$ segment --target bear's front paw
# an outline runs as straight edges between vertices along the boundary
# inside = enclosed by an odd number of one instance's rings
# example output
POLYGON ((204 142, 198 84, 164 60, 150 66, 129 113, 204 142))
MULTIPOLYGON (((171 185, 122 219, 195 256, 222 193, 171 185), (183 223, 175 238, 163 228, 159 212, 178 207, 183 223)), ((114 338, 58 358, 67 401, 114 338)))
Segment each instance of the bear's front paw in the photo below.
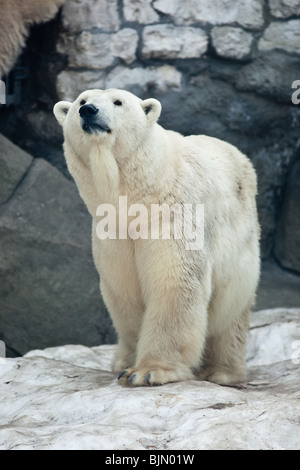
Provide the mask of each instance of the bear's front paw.
POLYGON ((129 368, 122 371, 118 376, 118 380, 121 385, 134 387, 135 386, 150 386, 161 385, 167 383, 193 379, 194 375, 189 368, 185 366, 173 367, 166 366, 165 368, 161 366, 150 366, 148 367, 143 367, 129 368))

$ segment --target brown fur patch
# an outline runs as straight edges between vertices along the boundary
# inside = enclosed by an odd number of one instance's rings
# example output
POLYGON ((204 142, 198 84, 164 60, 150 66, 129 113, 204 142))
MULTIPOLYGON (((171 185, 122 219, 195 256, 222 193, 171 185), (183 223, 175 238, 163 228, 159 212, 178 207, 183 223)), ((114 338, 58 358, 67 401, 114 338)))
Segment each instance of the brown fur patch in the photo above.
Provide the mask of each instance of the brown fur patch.
POLYGON ((0 30, 0 78, 10 71, 24 46, 30 25, 50 20, 57 14, 58 10, 67 0, 60 0, 1 0, 0 30))

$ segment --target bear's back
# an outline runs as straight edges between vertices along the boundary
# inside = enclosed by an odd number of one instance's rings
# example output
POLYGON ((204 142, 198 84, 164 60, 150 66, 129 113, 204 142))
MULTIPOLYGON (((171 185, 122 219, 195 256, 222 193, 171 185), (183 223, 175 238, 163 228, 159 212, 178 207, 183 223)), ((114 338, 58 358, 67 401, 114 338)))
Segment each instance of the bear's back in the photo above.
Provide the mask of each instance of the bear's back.
POLYGON ((215 190, 220 190, 224 196, 233 190, 235 196, 241 197, 246 195, 251 198, 254 198, 257 192, 257 184, 256 173, 250 160, 234 146, 222 140, 204 135, 193 135, 184 137, 185 142, 195 148, 195 152, 189 152, 188 162, 200 167, 199 171, 202 173, 208 184, 211 183, 215 190))

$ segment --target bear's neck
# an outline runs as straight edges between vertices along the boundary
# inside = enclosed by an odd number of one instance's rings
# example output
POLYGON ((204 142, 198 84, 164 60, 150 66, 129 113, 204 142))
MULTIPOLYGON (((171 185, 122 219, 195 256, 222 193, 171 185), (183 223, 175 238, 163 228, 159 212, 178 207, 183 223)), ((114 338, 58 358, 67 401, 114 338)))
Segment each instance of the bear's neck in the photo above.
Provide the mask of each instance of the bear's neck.
POLYGON ((107 203, 114 204, 118 201, 119 185, 119 170, 116 161, 111 153, 95 146, 88 155, 83 156, 78 154, 76 150, 72 145, 67 138, 64 143, 64 147, 66 159, 69 171, 73 177, 78 188, 81 197, 84 201, 92 217, 96 217, 97 208, 100 204, 107 203))
MULTIPOLYGON (((172 203, 179 198, 180 187, 178 183, 184 162, 177 154, 178 140, 184 138, 179 134, 165 130, 157 124, 141 146, 133 151, 125 153, 124 149, 113 148, 112 150, 95 146, 91 151, 88 158, 80 158, 77 154, 77 158, 67 159, 70 172, 74 178, 80 193, 92 217, 96 217, 97 207, 102 204, 113 204, 117 209, 119 202, 119 196, 127 196, 128 204, 141 203, 147 206, 154 203, 172 203)), ((66 151, 66 155, 74 155, 74 148, 72 152, 66 151)), ((69 143, 65 141, 65 150, 68 150, 69 143)))
MULTIPOLYGON (((131 203, 142 203, 146 205, 157 202, 166 200, 168 194, 172 193, 178 171, 178 165, 179 161, 174 151, 172 140, 169 135, 170 133, 157 124, 156 124, 143 143, 133 154, 124 155, 124 151, 121 158, 118 157, 118 152, 114 157, 119 163, 119 195, 126 195, 131 203)), ((172 133, 181 138, 180 134, 172 133)))
POLYGON ((89 157, 91 176, 91 181, 94 185, 96 191, 102 204, 105 203, 115 204, 118 200, 120 185, 120 173, 118 164, 112 152, 108 149, 105 149, 96 147, 91 152, 89 157))

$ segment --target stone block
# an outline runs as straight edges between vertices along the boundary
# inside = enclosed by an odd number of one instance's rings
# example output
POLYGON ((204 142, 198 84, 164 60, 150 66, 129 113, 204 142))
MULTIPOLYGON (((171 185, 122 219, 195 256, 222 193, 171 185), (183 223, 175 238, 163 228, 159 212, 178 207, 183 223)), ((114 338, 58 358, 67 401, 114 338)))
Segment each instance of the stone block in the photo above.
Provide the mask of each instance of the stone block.
POLYGON ((164 92, 168 90, 175 90, 179 91, 181 87, 181 74, 174 66, 167 65, 156 67, 138 67, 130 69, 130 68, 119 66, 114 69, 109 73, 105 82, 105 88, 119 88, 128 90, 138 94, 146 91, 148 87, 154 88, 155 90, 164 92))
POLYGON ((212 41, 218 55, 222 57, 234 59, 242 59, 249 55, 251 48, 253 38, 252 34, 248 33, 241 28, 236 27, 224 26, 215 26, 212 31, 212 41))
POLYGON ((259 29, 264 25, 263 12, 263 8, 261 0, 243 0, 239 1, 231 0, 216 0, 213 2, 210 0, 187 0, 154 0, 153 5, 156 10, 170 16, 175 24, 192 24, 198 22, 210 23, 216 25, 222 25, 235 23, 248 28, 259 29))
POLYGON ((103 71, 84 71, 64 70, 58 75, 56 84, 57 88, 57 93, 60 100, 73 101, 84 91, 88 89, 105 89, 105 79, 106 73, 103 71))
POLYGON ((289 53, 293 53, 300 54, 300 20, 290 20, 285 22, 275 22, 271 23, 269 27, 265 31, 262 37, 259 42, 259 49, 264 51, 267 50, 279 49, 289 53))
POLYGON ((97 28, 103 31, 110 32, 119 30, 120 23, 118 9, 118 0, 68 0, 63 9, 63 24, 67 31, 75 33, 82 32, 82 30, 90 30, 93 28, 97 28))
POLYGON ((271 13, 274 17, 281 18, 288 18, 295 15, 300 15, 300 0, 269 0, 269 4, 271 12, 271 13))
POLYGON ((147 58, 176 59, 199 58, 207 51, 208 41, 208 37, 204 31, 200 28, 196 28, 183 26, 175 26, 167 24, 160 24, 162 25, 147 26, 144 28, 143 37, 143 42, 142 57, 147 58))
POLYGON ((114 34, 104 33, 92 33, 89 31, 83 31, 79 34, 70 36, 61 36, 58 46, 58 52, 68 55, 68 66, 74 68, 85 68, 91 70, 103 70, 111 66, 116 59, 120 59, 129 64, 133 62, 136 58, 136 50, 138 42, 138 34, 134 29, 128 28, 124 28, 114 34))
POLYGON ((113 52, 111 46, 111 35, 107 33, 101 33, 93 34, 88 31, 84 31, 74 38, 74 45, 69 52, 69 66, 73 68, 85 68, 93 70, 104 69, 112 65, 114 58, 113 52))
POLYGON ((14 192, 13 197, 0 206, 0 324, 1 336, 10 349, 22 354, 35 347, 42 347, 67 343, 100 344, 114 336, 112 326, 100 295, 98 274, 94 265, 91 252, 91 218, 79 196, 75 184, 67 180, 53 167, 42 159, 35 159, 25 177, 14 192))
POLYGON ((123 0, 123 10, 124 16, 126 21, 133 22, 137 22, 142 24, 146 24, 153 23, 159 21, 159 15, 155 11, 151 5, 152 1, 150 0, 123 0))
POLYGON ((18 185, 32 164, 32 157, 11 142, 0 133, 0 205, 7 201, 11 196, 18 185))
POLYGON ((136 57, 136 52, 139 38, 138 34, 135 29, 129 28, 123 28, 112 36, 111 40, 113 56, 119 58, 127 64, 130 64, 135 61, 136 57))

